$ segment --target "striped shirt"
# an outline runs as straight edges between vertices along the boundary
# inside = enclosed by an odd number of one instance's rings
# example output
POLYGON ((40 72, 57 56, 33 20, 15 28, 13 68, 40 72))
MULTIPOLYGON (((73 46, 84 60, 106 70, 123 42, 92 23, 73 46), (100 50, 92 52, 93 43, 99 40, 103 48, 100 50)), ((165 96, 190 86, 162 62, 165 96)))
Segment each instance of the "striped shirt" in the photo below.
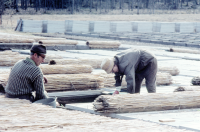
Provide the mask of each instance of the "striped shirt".
POLYGON ((44 85, 43 80, 43 74, 41 70, 35 63, 32 59, 28 58, 24 59, 26 60, 21 60, 16 63, 13 67, 10 73, 7 85, 6 84, 5 92, 9 94, 10 95, 14 95, 14 96, 30 94, 34 91, 36 92, 36 94, 35 101, 41 99, 47 98, 48 97, 45 93, 44 85))

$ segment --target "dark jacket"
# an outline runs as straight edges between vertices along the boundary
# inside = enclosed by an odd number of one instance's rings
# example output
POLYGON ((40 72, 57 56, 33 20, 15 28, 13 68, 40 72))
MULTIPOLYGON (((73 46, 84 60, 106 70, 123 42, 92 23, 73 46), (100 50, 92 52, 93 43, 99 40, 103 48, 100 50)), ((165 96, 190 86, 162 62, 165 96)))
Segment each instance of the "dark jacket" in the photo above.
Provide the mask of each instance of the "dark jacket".
MULTIPOLYGON (((126 75, 127 88, 129 93, 135 93, 135 84, 136 86, 135 78, 136 74, 138 74, 151 62, 156 60, 153 59, 155 59, 154 55, 144 50, 143 50, 129 49, 131 50, 127 50, 120 53, 116 54, 115 58, 115 62, 114 63, 118 66, 119 72, 117 73, 115 73, 116 84, 114 85, 119 86, 121 86, 121 82, 122 82, 123 75, 126 75)), ((157 72, 157 64, 156 62, 156 66, 154 70, 157 72)))

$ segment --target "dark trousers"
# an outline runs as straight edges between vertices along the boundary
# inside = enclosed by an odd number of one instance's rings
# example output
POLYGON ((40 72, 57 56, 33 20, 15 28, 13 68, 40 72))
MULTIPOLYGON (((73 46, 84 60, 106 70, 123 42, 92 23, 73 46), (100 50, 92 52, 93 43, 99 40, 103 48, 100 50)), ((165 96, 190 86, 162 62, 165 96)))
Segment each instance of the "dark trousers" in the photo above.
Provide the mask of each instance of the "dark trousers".
POLYGON ((25 99, 31 101, 29 102, 34 102, 35 100, 34 101, 34 96, 30 93, 31 94, 21 95, 11 95, 7 93, 4 95, 8 98, 12 98, 25 99))
POLYGON ((136 72, 135 81, 136 85, 135 89, 135 93, 140 93, 140 90, 143 79, 145 78, 146 82, 145 80, 146 86, 148 93, 155 93, 156 91, 156 82, 157 66, 157 60, 155 57, 143 70, 137 73, 136 72))

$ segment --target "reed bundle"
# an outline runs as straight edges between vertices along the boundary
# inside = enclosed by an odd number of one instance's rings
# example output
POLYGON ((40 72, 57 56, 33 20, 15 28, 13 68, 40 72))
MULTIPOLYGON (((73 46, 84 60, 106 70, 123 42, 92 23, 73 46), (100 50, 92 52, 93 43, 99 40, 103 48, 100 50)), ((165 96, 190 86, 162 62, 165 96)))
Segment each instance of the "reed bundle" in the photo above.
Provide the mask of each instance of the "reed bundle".
MULTIPOLYGON (((172 79, 170 74, 168 73, 164 73, 158 72, 156 78, 157 79, 156 82, 157 85, 168 85, 172 84, 172 79)), ((115 82, 116 82, 114 77, 115 75, 115 74, 99 73, 93 73, 91 74, 98 75, 104 78, 104 87, 115 87, 115 82)), ((125 79, 125 75, 122 80, 121 86, 127 86, 126 80, 125 79)), ((142 85, 145 85, 145 78, 142 83, 142 85)))
POLYGON ((78 131, 89 132, 96 131, 94 132, 106 131, 113 132, 117 130, 111 128, 114 126, 118 126, 117 131, 146 131, 150 130, 156 132, 160 130, 163 132, 188 132, 185 130, 177 129, 173 127, 170 127, 166 125, 161 125, 157 123, 148 122, 140 120, 121 120, 103 116, 82 112, 74 110, 68 110, 64 109, 52 108, 50 106, 33 103, 33 104, 27 100, 23 100, 10 98, 6 98, 2 95, 0 95, 0 114, 1 112, 0 129, 1 131, 24 132, 53 132, 78 131))
POLYGON ((63 59, 63 57, 55 54, 47 54, 44 61, 45 63, 49 63, 51 61, 49 60, 59 59, 63 59))
POLYGON ((174 52, 185 53, 200 54, 200 51, 198 50, 184 49, 174 48, 170 48, 170 52, 174 52))
POLYGON ((63 65, 72 64, 87 65, 91 65, 93 69, 94 68, 99 68, 101 67, 101 63, 103 59, 54 59, 50 61, 49 60, 49 65, 55 64, 58 65, 63 65))
POLYGON ((64 38, 59 38, 47 37, 43 37, 33 36, 33 40, 34 38, 35 42, 39 42, 41 40, 67 40, 64 38))
POLYGON ((7 73, 3 73, 5 74, 0 74, 0 87, 1 85, 4 89, 5 88, 8 80, 9 74, 7 73))
POLYGON ((89 65, 41 65, 40 67, 44 75, 49 74, 76 74, 87 73, 91 73, 92 71, 92 67, 89 65))
POLYGON ((0 53, 1 57, 3 55, 9 55, 7 56, 14 55, 19 55, 19 53, 17 52, 13 52, 10 50, 4 50, 6 51, 1 51, 0 53))
POLYGON ((14 64, 20 60, 24 59, 29 55, 1 55, 0 62, 0 66, 13 66, 14 64))
POLYGON ((86 44, 87 45, 90 47, 95 48, 117 48, 122 44, 120 42, 116 41, 87 41, 86 44))
POLYGON ((54 74, 52 75, 48 75, 44 76, 48 79, 48 83, 44 85, 46 86, 45 87, 46 91, 50 92, 53 91, 64 91, 79 90, 96 89, 100 88, 104 86, 103 82, 103 78, 99 76, 89 75, 91 74, 54 74))
POLYGON ((78 44, 78 42, 73 40, 65 40, 59 39, 55 39, 53 40, 39 40, 38 42, 39 44, 48 45, 74 45, 78 44))
POLYGON ((180 72, 178 68, 174 66, 175 67, 158 67, 158 71, 160 72, 164 72, 169 73, 173 76, 178 75, 180 72))
POLYGON ((103 59, 102 58, 100 59, 80 59, 82 58, 78 59, 80 62, 80 64, 90 65, 94 68, 101 68, 101 64, 103 59))
POLYGON ((8 38, 0 38, 0 43, 33 43, 36 41, 33 39, 26 38, 16 37, 12 37, 8 38))
POLYGON ((159 85, 168 85, 172 84, 173 78, 172 80, 172 76, 168 73, 157 72, 156 79, 156 84, 159 85))
POLYGON ((5 71, 0 71, 0 77, 1 75, 2 74, 9 74, 11 72, 7 70, 5 71))
POLYGON ((93 103, 94 109, 95 110, 99 112, 105 112, 120 113, 139 112, 154 111, 173 110, 177 109, 196 108, 200 108, 200 92, 177 92, 173 93, 151 93, 142 95, 138 94, 124 94, 112 96, 113 95, 102 95, 96 98, 93 103))
POLYGON ((200 86, 181 86, 177 88, 173 91, 176 92, 189 91, 200 91, 200 86))

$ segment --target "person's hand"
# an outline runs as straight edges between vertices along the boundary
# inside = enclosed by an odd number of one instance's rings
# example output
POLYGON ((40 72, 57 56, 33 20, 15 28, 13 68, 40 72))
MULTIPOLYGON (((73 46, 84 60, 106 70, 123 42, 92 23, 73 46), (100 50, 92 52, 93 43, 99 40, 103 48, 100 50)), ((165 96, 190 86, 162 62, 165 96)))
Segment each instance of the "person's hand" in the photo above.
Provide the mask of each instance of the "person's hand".
POLYGON ((120 93, 116 90, 112 95, 115 95, 120 93))
POLYGON ((56 101, 56 106, 60 106, 59 102, 56 101))
POLYGON ((48 80, 44 77, 43 76, 44 80, 44 83, 48 83, 48 80))

